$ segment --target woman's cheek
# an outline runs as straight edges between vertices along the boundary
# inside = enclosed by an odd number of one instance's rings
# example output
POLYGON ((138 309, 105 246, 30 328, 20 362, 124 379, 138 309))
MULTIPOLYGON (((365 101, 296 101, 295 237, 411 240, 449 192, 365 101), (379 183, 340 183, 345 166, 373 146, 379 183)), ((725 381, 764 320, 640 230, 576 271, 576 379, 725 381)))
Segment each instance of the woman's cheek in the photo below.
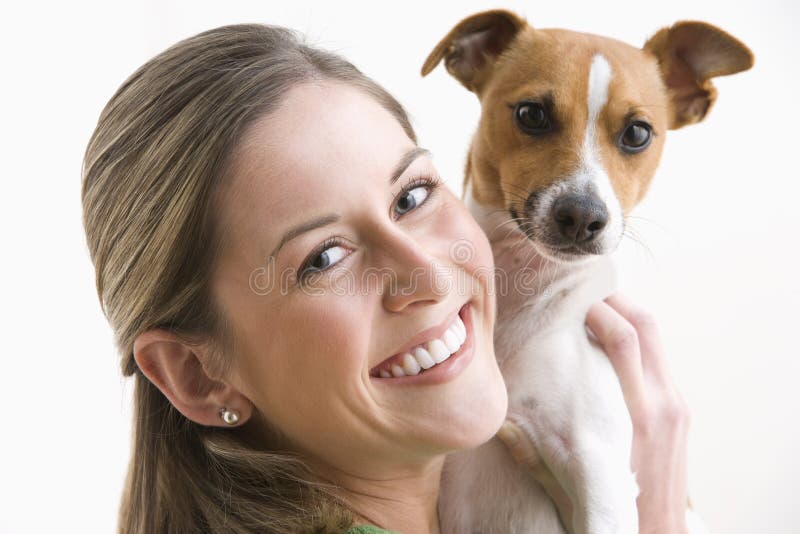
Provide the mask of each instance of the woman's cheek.
POLYGON ((494 260, 491 246, 485 233, 463 203, 459 201, 451 209, 452 219, 455 230, 452 237, 454 244, 451 251, 453 259, 472 275, 484 277, 494 269, 494 260))
POLYGON ((359 303, 353 302, 354 296, 337 296, 326 292, 318 296, 303 295, 296 301, 283 307, 283 317, 272 325, 281 328, 284 333, 268 342, 270 348, 259 365, 260 383, 265 386, 263 407, 279 427, 293 428, 297 426, 297 413, 310 420, 316 420, 320 406, 338 406, 340 397, 357 389, 363 365, 365 327, 363 309, 359 303))
POLYGON ((370 326, 364 323, 371 314, 363 301, 365 297, 358 290, 353 279, 353 271, 344 269, 330 278, 322 294, 314 296, 305 296, 304 306, 296 311, 297 324, 303 325, 295 334, 296 343, 291 352, 304 362, 306 369, 313 367, 320 370, 313 373, 321 386, 326 384, 330 375, 344 376, 351 375, 362 368, 366 349, 366 334, 370 326))

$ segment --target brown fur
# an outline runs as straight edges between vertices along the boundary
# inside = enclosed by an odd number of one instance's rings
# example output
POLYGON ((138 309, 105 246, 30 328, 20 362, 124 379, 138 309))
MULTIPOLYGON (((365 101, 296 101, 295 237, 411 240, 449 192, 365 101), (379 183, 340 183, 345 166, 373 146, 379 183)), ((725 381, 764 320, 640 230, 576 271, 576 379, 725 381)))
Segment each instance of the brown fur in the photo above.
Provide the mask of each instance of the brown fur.
POLYGON ((607 103, 598 118, 597 139, 602 161, 625 214, 645 195, 659 162, 666 131, 702 120, 717 97, 709 78, 748 69, 754 60, 748 48, 725 32, 702 22, 682 22, 661 30, 641 49, 607 37, 556 29, 536 30, 515 14, 500 10, 492 10, 463 19, 432 51, 421 70, 424 76, 444 58, 446 69, 481 100, 483 114, 469 152, 464 187, 473 179, 473 193, 478 204, 496 208, 515 208, 519 213, 527 195, 569 175, 578 165, 587 122, 588 77, 592 58, 599 51, 609 62, 612 72, 607 103), (524 99, 538 99, 549 96, 554 103, 555 132, 533 136, 522 132, 513 121, 513 105, 524 99), (618 147, 618 138, 631 117, 649 122, 655 135, 649 147, 637 154, 627 154, 618 147))

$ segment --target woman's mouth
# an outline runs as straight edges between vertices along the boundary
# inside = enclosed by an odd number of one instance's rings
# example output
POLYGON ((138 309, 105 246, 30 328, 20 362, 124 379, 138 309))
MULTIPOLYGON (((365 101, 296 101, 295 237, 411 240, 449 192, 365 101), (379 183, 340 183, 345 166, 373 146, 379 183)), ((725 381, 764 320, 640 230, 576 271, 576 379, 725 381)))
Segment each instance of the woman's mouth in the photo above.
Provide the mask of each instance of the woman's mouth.
POLYGON ((471 320, 471 303, 467 302, 458 312, 445 328, 435 335, 431 335, 427 340, 389 358, 373 368, 370 372, 371 377, 399 383, 414 383, 447 381, 471 360, 473 340, 473 326, 471 320), (455 360, 463 360, 461 365, 455 360))

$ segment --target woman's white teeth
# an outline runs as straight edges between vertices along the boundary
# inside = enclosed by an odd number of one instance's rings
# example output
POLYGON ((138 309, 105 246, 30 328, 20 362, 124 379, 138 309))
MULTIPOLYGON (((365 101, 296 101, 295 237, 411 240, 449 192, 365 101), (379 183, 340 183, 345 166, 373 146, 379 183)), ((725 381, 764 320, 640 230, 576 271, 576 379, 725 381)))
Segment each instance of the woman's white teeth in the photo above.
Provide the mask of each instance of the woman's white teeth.
POLYGON ((454 323, 450 328, 457 336, 460 342, 463 343, 466 338, 466 328, 463 322, 459 316, 454 323))
POLYGON ((399 363, 393 363, 389 369, 381 369, 379 373, 381 377, 386 378, 418 375, 423 369, 428 369, 446 360, 454 353, 458 351, 466 339, 466 328, 458 315, 452 325, 446 330, 441 339, 433 339, 422 345, 416 347, 403 355, 399 363))
POLYGON ((450 353, 445 344, 442 340, 438 339, 430 340, 426 345, 427 349, 433 358, 437 363, 441 363, 449 357, 450 353))
POLYGON ((418 347, 412 350, 413 355, 422 368, 427 369, 435 365, 436 364, 435 360, 431 357, 430 353, 423 347, 418 347))
POLYGON ((405 372, 403 370, 399 365, 393 363, 392 368, 392 373, 394 377, 400 377, 405 376, 405 372))
POLYGON ((444 335, 443 340, 447 348, 450 353, 457 351, 461 344, 455 333, 451 330, 447 330, 444 335))
POLYGON ((420 364, 417 361, 414 356, 409 353, 405 353, 403 360, 403 369, 407 375, 411 375, 412 376, 417 374, 420 372, 421 368, 420 364))

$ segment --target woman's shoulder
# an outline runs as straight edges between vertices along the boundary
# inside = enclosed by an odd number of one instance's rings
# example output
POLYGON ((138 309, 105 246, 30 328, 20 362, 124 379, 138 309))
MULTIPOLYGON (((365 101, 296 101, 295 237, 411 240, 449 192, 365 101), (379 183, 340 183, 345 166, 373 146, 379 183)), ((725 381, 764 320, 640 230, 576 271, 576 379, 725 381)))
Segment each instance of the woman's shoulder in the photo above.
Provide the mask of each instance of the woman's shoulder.
POLYGON ((392 531, 385 530, 375 526, 371 525, 361 525, 350 528, 345 534, 401 534, 396 532, 392 531))

